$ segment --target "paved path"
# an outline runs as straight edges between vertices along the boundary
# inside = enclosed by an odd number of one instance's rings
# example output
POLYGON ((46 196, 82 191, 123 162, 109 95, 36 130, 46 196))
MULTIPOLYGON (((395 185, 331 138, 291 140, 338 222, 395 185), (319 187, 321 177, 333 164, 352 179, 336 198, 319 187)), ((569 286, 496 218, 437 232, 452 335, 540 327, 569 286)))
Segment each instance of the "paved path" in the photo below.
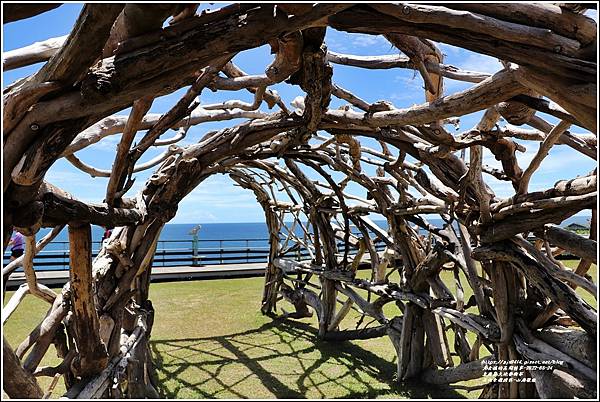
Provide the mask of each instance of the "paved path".
MULTIPOLYGON (((265 271, 266 263, 248 263, 242 264, 207 265, 199 266, 159 267, 152 267, 152 281, 156 282, 165 281, 199 279, 206 279, 236 277, 263 276, 265 271)), ((38 271, 37 276, 38 282, 48 286, 63 286, 69 279, 69 271, 38 271)), ((16 287, 25 282, 25 277, 23 272, 14 272, 7 281, 7 287, 12 288, 16 287)))
MULTIPOLYGON (((151 278, 153 282, 200 279, 211 279, 237 277, 250 277, 263 276, 266 268, 267 262, 259 263, 220 264, 212 265, 188 266, 166 267, 153 267, 151 278)), ((39 283, 49 286, 63 286, 69 279, 69 270, 58 270, 56 271, 37 271, 37 278, 39 283)), ((13 289, 26 282, 25 276, 23 272, 14 272, 9 278, 7 282, 7 289, 13 289)), ((361 261, 361 267, 365 266, 369 266, 369 257, 367 256, 361 261)))

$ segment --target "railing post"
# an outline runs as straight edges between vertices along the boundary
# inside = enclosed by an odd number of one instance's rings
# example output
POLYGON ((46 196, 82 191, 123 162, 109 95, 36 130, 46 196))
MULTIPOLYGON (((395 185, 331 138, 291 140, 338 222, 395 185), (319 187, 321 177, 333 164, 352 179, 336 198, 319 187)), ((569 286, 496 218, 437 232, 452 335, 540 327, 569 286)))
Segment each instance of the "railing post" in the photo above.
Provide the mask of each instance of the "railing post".
POLYGON ((246 239, 246 254, 247 258, 246 262, 249 263, 249 241, 250 240, 246 239))
POLYGON ((219 240, 220 257, 220 264, 223 264, 223 240, 219 240))
POLYGON ((197 234, 195 234, 193 235, 192 246, 192 266, 197 266, 198 243, 198 239, 197 234))

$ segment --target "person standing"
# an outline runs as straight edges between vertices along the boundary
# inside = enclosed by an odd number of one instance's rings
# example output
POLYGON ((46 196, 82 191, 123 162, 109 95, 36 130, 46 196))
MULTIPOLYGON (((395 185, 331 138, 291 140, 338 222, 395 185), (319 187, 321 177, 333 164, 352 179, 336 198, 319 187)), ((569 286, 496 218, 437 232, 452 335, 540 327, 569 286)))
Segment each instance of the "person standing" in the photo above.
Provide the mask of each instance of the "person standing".
POLYGON ((12 261, 24 254, 25 244, 25 239, 23 235, 19 232, 15 231, 8 245, 11 246, 11 254, 10 261, 12 261))
POLYGON ((103 237, 102 238, 101 242, 101 246, 105 246, 109 239, 112 234, 112 230, 107 227, 103 227, 104 229, 103 237))

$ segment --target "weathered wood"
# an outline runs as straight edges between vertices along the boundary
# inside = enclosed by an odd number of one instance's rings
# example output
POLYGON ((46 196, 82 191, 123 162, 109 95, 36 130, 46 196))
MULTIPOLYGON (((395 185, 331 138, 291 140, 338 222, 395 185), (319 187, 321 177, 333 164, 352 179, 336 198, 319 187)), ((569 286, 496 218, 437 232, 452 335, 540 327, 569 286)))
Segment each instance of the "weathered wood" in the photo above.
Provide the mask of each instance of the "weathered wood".
MULTIPOLYGON (((333 63, 370 69, 410 68, 415 68, 409 58, 396 55, 365 56, 342 54, 331 51, 327 52, 327 60, 333 63)), ((446 78, 475 83, 483 81, 490 76, 490 74, 463 70, 454 66, 437 63, 431 60, 425 60, 424 65, 427 71, 440 75, 446 78)))
POLYGON ((23 367, 30 372, 34 372, 44 356, 55 337, 57 329, 60 327, 62 321, 67 315, 69 311, 70 293, 67 289, 63 289, 63 292, 55 300, 51 308, 45 318, 19 346, 16 351, 17 356, 22 358, 27 350, 32 347, 32 349, 23 363, 23 367))
POLYGON ((596 382, 589 380, 579 379, 568 373, 559 369, 551 371, 533 371, 531 375, 536 380, 535 385, 540 398, 557 399, 592 399, 596 398, 597 394, 595 390, 596 382))
POLYGON ((519 195, 527 193, 529 182, 533 174, 547 155, 554 144, 563 133, 563 132, 569 128, 570 124, 564 121, 562 121, 555 126, 541 144, 539 149, 527 168, 523 173, 520 180, 518 192, 519 195))
POLYGON ((105 201, 110 207, 114 206, 114 200, 116 192, 124 186, 124 170, 127 166, 127 162, 132 163, 125 158, 138 131, 140 122, 146 113, 151 107, 153 98, 143 98, 138 100, 134 101, 131 112, 124 129, 118 146, 109 181, 106 194, 105 201))
POLYGON ((579 257, 597 264, 597 242, 591 239, 587 239, 573 232, 561 228, 555 225, 545 225, 542 231, 536 233, 536 235, 545 238, 553 244, 579 257))
POLYGON ((573 290, 579 287, 597 297, 597 287, 586 275, 596 258, 597 170, 531 193, 542 160, 560 144, 585 158, 597 159, 596 118, 596 24, 581 14, 588 5, 490 4, 233 4, 195 15, 198 5, 147 4, 85 5, 69 37, 41 42, 7 53, 5 68, 49 60, 38 72, 7 87, 4 100, 4 249, 14 228, 28 237, 26 255, 4 267, 6 276, 23 261, 28 285, 21 287, 3 310, 4 322, 29 292, 54 302, 46 317, 15 350, 29 374, 54 376, 46 394, 51 394, 59 375, 64 375, 68 397, 157 398, 158 384, 149 343, 155 313, 150 298, 150 270, 162 228, 175 216, 180 201, 213 174, 228 174, 242 188, 253 192, 265 213, 270 244, 261 311, 275 318, 279 299, 290 301, 296 309, 281 316, 302 319, 317 315, 319 340, 340 341, 388 335, 397 354, 397 380, 421 379, 437 385, 482 378, 481 353, 502 360, 563 360, 552 373, 533 373, 538 388, 532 383, 497 383, 485 386, 481 397, 588 396, 584 389, 595 387, 597 312, 573 290), (411 106, 394 96, 397 105, 344 89, 331 80, 337 65, 370 69, 410 68, 421 74, 426 103, 411 106), (34 234, 44 225, 70 225, 71 280, 58 297, 37 284, 32 257, 61 227, 35 246, 34 234), (47 171, 61 157, 88 175, 109 178, 104 204, 87 204, 44 180, 47 171), (403 54, 371 57, 327 51, 326 27, 352 33, 381 35, 403 54), (499 59, 503 67, 493 75, 446 65, 435 40, 499 59), (74 153, 119 133, 123 133, 110 171, 91 165, 74 153), (257 75, 249 75, 231 61, 234 54, 268 44, 274 56, 257 75), (589 240, 554 226, 585 209, 593 209, 589 240), (183 145, 193 124, 244 119, 232 127, 206 133, 195 144, 183 145), (93 263, 90 254, 90 224, 115 228, 93 263), (249 90, 253 100, 229 99, 207 105, 198 98, 206 87, 214 92, 249 90), (153 99, 190 86, 165 114, 147 114, 153 99), (461 115, 484 112, 477 126, 455 134, 447 126, 459 127, 461 115), (156 169, 136 196, 127 196, 137 171, 156 169), (554 257, 565 251, 583 257, 574 273, 554 257), (53 343, 63 363, 54 367, 37 367, 53 343), (475 83, 472 87, 445 95, 443 78, 475 83), (515 196, 498 197, 490 175, 511 185, 515 196), (519 153, 531 146, 540 146, 529 166, 522 171, 519 153), (289 108, 274 86, 302 91, 289 108), (383 216, 388 225, 385 230, 367 218, 371 213, 383 216), (168 147, 149 160, 140 158, 152 147, 168 147), (443 271, 453 271, 454 287, 443 282, 443 271), (428 222, 428 213, 444 219, 440 228, 428 222), (349 310, 358 312, 358 322, 346 325, 349 310), (498 169, 483 163, 490 154, 500 163, 498 169), (534 246, 522 237, 534 232, 539 239, 534 246), (572 123, 590 131, 570 132, 565 129, 572 123), (361 267, 370 268, 370 280, 358 275, 361 267), (546 113, 561 121, 554 126, 545 120, 546 113), (280 110, 265 114, 263 102, 280 110), (130 116, 112 115, 133 106, 130 116), (134 138, 141 129, 146 132, 134 146, 134 138), (332 95, 338 98, 338 109, 330 106, 332 95), (403 316, 387 317, 396 308, 403 316), (447 342, 453 332, 453 350, 447 342))
POLYGON ((75 358, 73 366, 77 374, 84 378, 97 374, 103 370, 108 362, 108 357, 106 351, 106 346, 102 341, 99 334, 100 326, 98 315, 95 307, 92 283, 91 238, 91 226, 87 224, 77 225, 69 224, 70 260, 70 282, 72 293, 73 324, 75 339, 80 354, 75 358))
POLYGON ((328 333, 332 331, 336 331, 339 326, 341 322, 351 310, 354 303, 353 298, 349 297, 344 303, 340 309, 336 314, 329 325, 327 329, 328 333))
POLYGON ((388 111, 376 112, 370 115, 351 111, 327 111, 326 118, 349 124, 367 125, 373 127, 396 125, 416 125, 428 123, 450 117, 463 115, 486 108, 502 101, 509 99, 523 91, 523 87, 514 80, 511 71, 501 71, 493 76, 462 92, 443 97, 431 104, 416 105, 408 109, 399 109, 388 111))
POLYGON ((552 50, 548 50, 514 42, 494 40, 493 36, 488 32, 484 34, 462 29, 450 30, 439 29, 439 25, 432 23, 415 23, 405 18, 401 15, 401 7, 393 5, 401 16, 393 16, 365 7, 355 7, 338 13, 329 19, 329 25, 339 30, 372 34, 401 33, 450 44, 495 57, 522 65, 531 65, 545 73, 557 74, 564 78, 571 77, 576 77, 584 81, 593 81, 593 73, 595 63, 575 57, 563 55, 552 50), (553 61, 543 66, 543 59, 553 61), (523 53, 526 48, 527 54, 523 53))
POLYGON ((121 226, 141 221, 142 217, 142 213, 138 210, 125 208, 115 208, 100 204, 87 204, 83 202, 52 191, 43 194, 42 198, 44 205, 44 224, 48 226, 61 225, 72 222, 85 222, 101 226, 121 226))
MULTIPOLYGON (((70 155, 78 151, 99 141, 107 136, 122 133, 125 128, 128 116, 115 115, 106 118, 100 121, 78 134, 69 146, 63 152, 62 156, 70 155)), ((193 126, 210 121, 231 120, 231 119, 244 118, 252 119, 257 118, 264 118, 269 115, 260 111, 218 110, 205 110, 198 106, 188 117, 177 122, 170 127, 174 129, 187 126, 193 126)), ((149 113, 144 116, 139 126, 139 130, 148 130, 158 122, 162 115, 153 113, 149 113)), ((158 145, 160 140, 156 140, 155 145, 158 145)))
POLYGON ((26 247, 23 262, 23 269, 25 273, 28 291, 32 294, 52 304, 56 298, 56 294, 48 288, 42 288, 38 285, 35 271, 33 265, 33 261, 36 250, 35 236, 26 236, 26 247))
POLYGON ((119 350, 119 354, 115 356, 101 373, 88 381, 82 389, 77 389, 73 388, 67 393, 67 397, 72 398, 82 399, 99 398, 110 384, 112 380, 113 371, 118 367, 126 367, 129 352, 145 339, 146 323, 142 316, 136 320, 136 326, 132 332, 126 336, 119 350))
POLYGON ((535 332, 535 336, 564 353, 585 364, 595 369, 597 368, 597 363, 596 350, 597 346, 596 341, 586 332, 578 329, 556 326, 548 326, 535 332))
MULTIPOLYGON (((39 253, 46 245, 50 242, 61 232, 65 225, 60 225, 53 228, 46 236, 36 243, 35 248, 35 254, 39 253)), ((2 274, 5 286, 9 276, 16 269, 23 264, 24 255, 19 257, 12 261, 8 264, 2 269, 2 274)))
POLYGON ((484 358, 467 363, 461 364, 457 366, 443 369, 430 369, 423 371, 420 378, 423 382, 434 384, 447 384, 475 379, 483 376, 483 366, 488 358, 484 358))
POLYGON ((381 337, 386 335, 387 331, 387 325, 379 325, 379 326, 355 330, 351 330, 335 331, 327 332, 323 338, 323 340, 328 341, 332 341, 339 342, 353 340, 363 340, 377 338, 381 337))
POLYGON ((32 17, 59 7, 62 3, 8 3, 3 5, 3 24, 25 19, 32 17))
POLYGON ((530 281, 563 309, 588 332, 595 334, 597 330, 596 326, 597 320, 597 313, 569 287, 565 284, 553 276, 547 266, 542 265, 513 244, 505 242, 501 243, 497 242, 492 245, 478 248, 473 251, 473 257, 479 260, 491 258, 514 263, 516 268, 522 272, 530 281))
POLYGON ((42 398, 43 392, 34 377, 31 373, 22 368, 20 361, 3 335, 3 349, 2 353, 3 359, 3 389, 10 398, 42 398))
POLYGON ((498 40, 524 44, 555 51, 558 46, 561 53, 573 55, 579 50, 580 45, 578 41, 561 36, 544 29, 504 21, 471 12, 453 10, 447 7, 411 4, 405 4, 401 6, 390 4, 378 4, 371 6, 380 12, 390 15, 403 21, 409 21, 415 23, 422 23, 442 25, 448 28, 489 35, 498 40))
POLYGON ((478 4, 470 3, 448 5, 452 8, 467 10, 490 16, 512 22, 525 24, 541 28, 545 28, 567 37, 579 40, 581 43, 586 44, 595 39, 596 33, 595 23, 591 18, 580 15, 565 13, 558 7, 552 4, 523 3, 515 5, 495 3, 478 4))
POLYGON ((3 65, 4 71, 7 71, 25 66, 48 60, 61 48, 69 35, 64 35, 66 36, 57 37, 34 43, 30 45, 17 49, 9 51, 3 53, 3 65))

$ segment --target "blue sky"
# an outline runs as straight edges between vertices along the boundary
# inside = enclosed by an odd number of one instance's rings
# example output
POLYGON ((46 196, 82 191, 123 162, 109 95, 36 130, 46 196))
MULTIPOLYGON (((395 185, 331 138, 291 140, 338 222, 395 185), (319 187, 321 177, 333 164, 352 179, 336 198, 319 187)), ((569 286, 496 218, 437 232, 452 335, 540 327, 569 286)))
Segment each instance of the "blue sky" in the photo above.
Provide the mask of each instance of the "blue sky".
MULTIPOLYGON (((264 222, 263 213, 252 193, 235 186, 228 176, 216 175, 206 180, 182 201, 173 223, 246 222, 264 222)), ((334 65, 333 81, 369 102, 385 99, 393 102, 396 107, 406 107, 424 102, 423 84, 419 75, 407 69, 367 70, 334 65)), ((34 42, 68 34, 82 6, 71 3, 30 19, 3 25, 3 50, 7 51, 28 45, 34 42)), ((531 192, 551 187, 556 181, 586 174, 596 167, 596 162, 563 145, 557 145, 552 151, 533 178, 530 186, 531 192)), ((45 179, 84 200, 90 202, 102 202, 108 178, 93 178, 71 166, 66 160, 58 160, 49 171, 45 179)), ((374 55, 393 54, 398 52, 381 36, 350 34, 328 29, 326 39, 329 50, 360 55, 374 55)), ((493 73, 503 68, 496 59, 444 44, 439 44, 445 56, 445 63, 469 70, 493 73)), ((98 168, 110 169, 119 139, 118 135, 108 137, 76 154, 81 160, 98 168)), ((233 61, 249 74, 261 74, 272 59, 268 45, 238 54, 233 61)), ((207 132, 237 124, 243 120, 232 120, 227 122, 207 123, 191 128, 182 144, 193 144, 207 132)), ((252 96, 245 91, 216 93, 206 90, 200 96, 202 103, 215 103, 235 99, 252 102, 252 96)), ((187 89, 183 89, 155 100, 150 113, 165 113, 187 89)), ((3 73, 3 88, 18 79, 33 73, 41 67, 42 63, 3 73)), ((512 186, 507 182, 500 182, 486 175, 485 179, 499 197, 506 197, 513 194, 512 186)), ((273 86, 288 105, 296 96, 303 95, 299 88, 283 84, 273 86)), ((527 152, 518 154, 519 164, 524 169, 537 151, 538 143, 523 143, 527 148, 527 152)), ((471 128, 481 116, 481 112, 461 117, 459 132, 471 128)), ((140 189, 153 170, 136 173, 136 183, 127 195, 133 195, 140 189)), ((467 88, 472 84, 445 80, 445 93, 449 94, 467 88)), ((149 160, 162 152, 162 148, 152 148, 144 156, 141 162, 149 160)), ((488 151, 484 156, 484 163, 496 167, 501 167, 488 151)), ((364 197, 364 190, 352 185, 348 191, 364 197)), ((335 108, 345 103, 333 98, 330 107, 335 108)), ((377 144, 368 139, 360 141, 377 149, 377 144)), ((586 133, 584 129, 572 126, 572 133, 586 133)), ((542 116, 552 123, 557 121, 550 116, 542 116)), ((175 132, 169 131, 162 138, 171 137, 175 132)), ((597 15, 594 10, 590 15, 597 20, 597 15)), ((117 114, 128 114, 128 109, 117 114)), ((261 110, 269 111, 264 104, 261 110)))

